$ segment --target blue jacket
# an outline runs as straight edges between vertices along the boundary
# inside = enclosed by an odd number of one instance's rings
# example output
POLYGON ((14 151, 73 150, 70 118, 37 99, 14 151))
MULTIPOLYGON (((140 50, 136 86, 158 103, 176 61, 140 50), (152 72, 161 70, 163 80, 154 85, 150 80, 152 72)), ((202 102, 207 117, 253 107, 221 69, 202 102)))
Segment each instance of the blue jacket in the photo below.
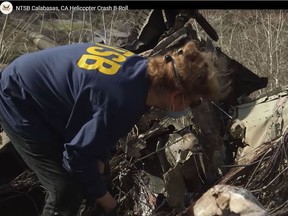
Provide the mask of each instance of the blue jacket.
POLYGON ((41 142, 59 142, 64 145, 63 160, 63 165, 66 170, 80 180, 85 187, 88 194, 96 198, 105 194, 107 190, 105 184, 101 179, 97 165, 97 160, 106 160, 112 147, 114 147, 119 139, 127 134, 147 110, 146 101, 149 85, 149 80, 146 72, 147 60, 126 50, 99 44, 84 43, 58 47, 23 55, 11 63, 1 74, 0 87, 0 110, 12 129, 25 138, 35 140, 41 145, 41 142), (45 130, 48 126, 52 130, 45 130))

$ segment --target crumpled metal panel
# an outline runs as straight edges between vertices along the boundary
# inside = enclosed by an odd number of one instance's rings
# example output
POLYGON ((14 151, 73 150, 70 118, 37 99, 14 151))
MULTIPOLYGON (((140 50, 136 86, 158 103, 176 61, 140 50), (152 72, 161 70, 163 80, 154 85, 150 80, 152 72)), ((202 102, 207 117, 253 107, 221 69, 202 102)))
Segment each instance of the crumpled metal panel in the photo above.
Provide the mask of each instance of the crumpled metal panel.
POLYGON ((268 213, 257 199, 253 195, 253 194, 246 189, 228 185, 216 185, 209 189, 196 203, 190 210, 191 210, 192 215, 197 216, 212 216, 217 215, 221 216, 228 215, 251 216, 267 216, 268 213))
MULTIPOLYGON (((232 124, 231 128, 244 128, 245 131, 243 139, 248 146, 245 147, 240 155, 241 161, 238 162, 241 164, 245 164, 246 162, 245 158, 251 158, 255 154, 256 150, 261 144, 270 142, 277 139, 283 134, 283 130, 288 126, 288 88, 287 89, 275 95, 271 96, 266 96, 254 101, 248 103, 242 104, 236 107, 237 113, 237 121, 233 124, 232 124)), ((238 133, 242 134, 240 129, 238 133)))
POLYGON ((191 157, 193 149, 197 144, 198 146, 198 141, 196 137, 191 133, 186 133, 183 137, 178 134, 171 134, 170 137, 168 144, 173 143, 175 143, 165 149, 165 153, 168 161, 172 167, 176 166, 179 163, 183 163, 189 159, 191 157))
POLYGON ((198 140, 193 133, 188 133, 181 136, 181 135, 175 133, 170 135, 169 143, 168 141, 167 145, 169 146, 165 150, 165 154, 168 161, 171 167, 167 172, 163 174, 165 184, 167 201, 171 206, 176 207, 184 207, 184 198, 187 191, 186 185, 184 179, 190 179, 190 183, 194 185, 195 183, 195 187, 200 186, 199 183, 203 182, 200 172, 206 175, 206 171, 205 165, 203 159, 203 155, 199 151, 199 145, 198 140))
POLYGON ((141 179, 142 179, 144 186, 145 184, 147 188, 145 189, 151 193, 156 194, 163 194, 165 192, 165 188, 164 181, 160 178, 156 176, 150 174, 144 171, 142 171, 141 175, 141 179))

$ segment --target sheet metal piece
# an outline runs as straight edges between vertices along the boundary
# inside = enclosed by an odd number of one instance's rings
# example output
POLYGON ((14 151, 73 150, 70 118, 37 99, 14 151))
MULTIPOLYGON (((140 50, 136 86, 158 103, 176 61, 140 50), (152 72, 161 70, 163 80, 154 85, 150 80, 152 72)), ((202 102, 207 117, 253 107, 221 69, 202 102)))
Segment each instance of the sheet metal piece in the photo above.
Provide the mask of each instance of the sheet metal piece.
POLYGON ((262 143, 267 143, 277 139, 283 134, 284 130, 288 125, 288 89, 287 89, 275 95, 263 97, 257 100, 237 106, 237 120, 242 122, 245 128, 245 134, 244 141, 248 144, 239 155, 239 164, 244 164, 247 162, 246 158, 251 158, 257 152, 257 148, 261 148, 262 143))

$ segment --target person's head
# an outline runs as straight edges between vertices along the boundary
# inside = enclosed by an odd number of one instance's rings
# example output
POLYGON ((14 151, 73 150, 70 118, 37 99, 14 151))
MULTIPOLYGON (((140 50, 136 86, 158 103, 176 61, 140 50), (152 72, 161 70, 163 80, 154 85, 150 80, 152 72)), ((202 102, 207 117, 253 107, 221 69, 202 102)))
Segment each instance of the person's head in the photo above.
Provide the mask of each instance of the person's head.
POLYGON ((170 52, 166 54, 148 58, 148 72, 151 82, 151 87, 150 92, 151 100, 146 102, 148 105, 160 108, 166 110, 174 111, 178 112, 190 107, 200 104, 200 100, 204 99, 217 100, 220 95, 220 89, 217 77, 216 76, 216 69, 214 66, 214 57, 209 53, 200 51, 193 42, 189 42, 178 50, 170 52))

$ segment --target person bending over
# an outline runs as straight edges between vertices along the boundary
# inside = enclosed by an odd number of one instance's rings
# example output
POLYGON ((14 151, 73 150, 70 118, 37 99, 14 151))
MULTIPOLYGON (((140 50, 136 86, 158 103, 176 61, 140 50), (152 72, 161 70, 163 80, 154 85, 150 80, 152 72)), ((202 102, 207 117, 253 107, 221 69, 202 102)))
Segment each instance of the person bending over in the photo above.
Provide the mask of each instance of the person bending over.
POLYGON ((199 51, 193 42, 189 42, 179 50, 167 53, 167 55, 146 58, 120 48, 97 43, 85 43, 61 46, 23 55, 14 60, 1 74, 0 85, 0 118, 2 126, 17 151, 30 168, 34 171, 40 182, 48 190, 43 211, 43 216, 59 215, 64 216, 73 216, 77 215, 83 198, 95 199, 95 204, 102 206, 105 211, 109 213, 115 208, 116 202, 111 194, 107 190, 105 181, 102 177, 105 162, 109 160, 110 152, 120 138, 126 136, 131 129, 148 109, 155 107, 171 112, 180 112, 200 102, 201 98, 216 100, 219 96, 219 88, 212 56, 206 53, 199 51))

